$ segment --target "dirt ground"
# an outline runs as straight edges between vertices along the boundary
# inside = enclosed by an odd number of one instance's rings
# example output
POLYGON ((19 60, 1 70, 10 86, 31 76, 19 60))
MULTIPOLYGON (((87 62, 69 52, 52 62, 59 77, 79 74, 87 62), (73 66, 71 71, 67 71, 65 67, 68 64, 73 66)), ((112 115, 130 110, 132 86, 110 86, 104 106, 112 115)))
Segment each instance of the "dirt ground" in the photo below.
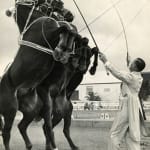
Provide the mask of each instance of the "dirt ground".
MULTIPOLYGON (((80 147, 81 150, 106 150, 107 148, 107 142, 108 134, 107 132, 103 130, 103 131, 98 128, 94 129, 95 128, 76 127, 72 127, 71 130, 71 132, 72 138, 75 144, 80 147)), ((44 144, 45 146, 45 141, 42 129, 42 124, 40 123, 36 124, 32 124, 29 128, 28 132, 33 144, 33 150, 43 150, 45 149, 44 144)), ((11 136, 11 150, 25 150, 25 146, 22 138, 17 128, 16 124, 14 124, 14 125, 11 136)), ((55 137, 58 149, 61 150, 70 150, 70 148, 63 134, 63 132, 62 123, 54 129, 55 133, 55 137)), ((3 150, 2 146, 0 149, 1 150, 3 150)))
MULTIPOLYGON (((74 126, 71 129, 71 135, 73 140, 76 145, 80 147, 80 150, 107 150, 108 140, 108 129, 102 128, 104 129, 98 128, 82 127, 78 127, 74 126)), ((33 144, 33 149, 31 150, 45 150, 44 144, 45 146, 45 140, 42 129, 42 124, 41 122, 39 123, 33 123, 29 128, 28 132, 30 137, 33 144)), ((21 136, 17 128, 16 121, 13 127, 11 139, 11 150, 25 150, 25 145, 21 136)), ((63 123, 62 123, 54 129, 56 142, 57 146, 59 150, 70 150, 70 148, 63 134, 63 123)), ((4 150, 1 144, 0 149, 0 150, 4 150)), ((144 149, 146 150, 149 150, 150 148, 150 147, 148 148, 144 149)), ((122 148, 121 150, 126 150, 126 148, 122 148)), ((140 150, 144 150, 143 148, 140 150)))

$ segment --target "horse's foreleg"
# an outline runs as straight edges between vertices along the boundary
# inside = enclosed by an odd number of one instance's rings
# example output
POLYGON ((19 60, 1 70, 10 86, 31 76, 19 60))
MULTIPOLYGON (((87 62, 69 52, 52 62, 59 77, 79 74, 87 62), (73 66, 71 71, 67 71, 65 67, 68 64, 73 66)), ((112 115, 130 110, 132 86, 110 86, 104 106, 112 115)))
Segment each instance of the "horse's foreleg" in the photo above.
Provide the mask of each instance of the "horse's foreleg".
POLYGON ((56 146, 54 138, 54 133, 52 129, 52 121, 51 114, 47 112, 44 117, 44 121, 45 121, 43 126, 43 130, 46 138, 46 150, 53 150, 53 148, 56 149, 56 146))
POLYGON ((72 106, 71 104, 69 110, 66 110, 68 113, 67 112, 64 118, 64 127, 63 131, 65 136, 66 137, 69 144, 72 150, 79 150, 79 149, 73 142, 70 135, 70 131, 71 121, 72 110, 72 106))
POLYGON ((18 103, 16 98, 15 97, 15 89, 10 82, 10 81, 7 74, 5 74, 2 79, 0 85, 0 111, 1 111, 4 118, 4 126, 2 132, 3 141, 5 148, 5 150, 10 150, 9 144, 10 138, 10 134, 12 127, 14 119, 16 115, 16 113, 18 109, 18 103))
POLYGON ((24 140, 26 145, 26 149, 29 150, 31 150, 32 146, 32 144, 27 134, 27 129, 30 123, 33 121, 34 117, 33 117, 30 115, 25 115, 24 113, 23 118, 19 124, 18 125, 19 130, 24 140))
POLYGON ((43 105, 44 111, 42 115, 44 120, 44 123, 43 128, 46 139, 46 150, 54 150, 52 149, 56 147, 55 145, 54 134, 52 128, 52 100, 49 94, 49 90, 45 87, 41 87, 43 86, 39 87, 38 90, 37 88, 39 96, 41 99, 43 103, 43 105))

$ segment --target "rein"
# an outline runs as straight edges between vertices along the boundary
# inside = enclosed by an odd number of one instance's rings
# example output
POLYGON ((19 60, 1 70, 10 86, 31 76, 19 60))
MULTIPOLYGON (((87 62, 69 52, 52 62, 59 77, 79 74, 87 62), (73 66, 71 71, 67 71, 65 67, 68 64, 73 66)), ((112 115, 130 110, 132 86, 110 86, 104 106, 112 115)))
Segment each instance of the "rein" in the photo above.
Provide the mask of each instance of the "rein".
POLYGON ((27 46, 33 48, 42 52, 44 52, 50 55, 52 55, 53 51, 53 50, 42 46, 34 43, 32 42, 27 41, 23 40, 19 40, 21 41, 18 41, 19 45, 22 45, 27 46))

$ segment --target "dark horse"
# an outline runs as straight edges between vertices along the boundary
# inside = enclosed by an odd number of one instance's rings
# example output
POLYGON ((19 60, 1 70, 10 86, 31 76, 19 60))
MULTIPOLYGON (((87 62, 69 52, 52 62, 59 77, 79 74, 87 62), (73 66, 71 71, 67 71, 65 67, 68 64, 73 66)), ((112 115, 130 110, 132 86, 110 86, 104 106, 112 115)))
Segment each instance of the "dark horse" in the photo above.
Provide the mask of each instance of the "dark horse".
MULTIPOLYGON (((69 59, 69 63, 68 63, 64 65, 60 63, 55 63, 54 69, 53 70, 49 76, 35 89, 31 89, 26 91, 25 89, 20 89, 17 94, 17 95, 19 102, 19 109, 23 114, 23 118, 19 124, 19 129, 25 141, 26 146, 29 150, 32 146, 26 131, 29 124, 38 116, 44 118, 44 115, 46 111, 47 106, 43 103, 46 98, 44 93, 45 93, 49 94, 47 96, 53 104, 53 118, 52 122, 54 128, 57 124, 63 117, 64 119, 64 133, 72 149, 73 150, 77 150, 78 148, 73 142, 70 136, 70 134, 69 130, 71 121, 72 105, 69 98, 72 93, 81 81, 76 84, 71 86, 72 83, 77 80, 79 73, 83 76, 83 75, 87 70, 90 63, 90 59, 94 54, 95 58, 95 61, 97 61, 97 55, 96 51, 92 50, 84 44, 85 40, 84 38, 81 43, 81 40, 77 42, 77 46, 75 50, 75 54, 69 59)), ((43 128, 46 136, 48 134, 44 123, 43 128)), ((96 68, 95 63, 93 68, 92 69, 94 75, 96 68)), ((53 148, 56 148, 56 144, 53 140, 54 143, 52 143, 53 148)))
MULTIPOLYGON (((70 50, 72 39, 75 35, 74 35, 69 27, 63 26, 61 27, 53 18, 43 17, 39 18, 39 13, 37 16, 38 20, 34 21, 34 22, 28 29, 24 34, 23 39, 24 41, 28 41, 32 43, 35 43, 39 45, 48 49, 52 49, 51 55, 44 52, 39 51, 34 47, 21 44, 17 54, 13 62, 9 68, 3 76, 0 83, 0 114, 2 114, 4 118, 4 127, 2 133, 3 140, 4 144, 6 150, 10 150, 9 144, 10 138, 10 133, 16 112, 18 109, 18 101, 16 98, 16 91, 21 88, 33 88, 40 84, 52 71, 55 63, 55 60, 60 61, 64 63, 68 62, 69 57, 70 53, 70 50)), ((31 9, 26 7, 23 10, 23 5, 18 5, 17 10, 17 23, 20 29, 24 29, 22 26, 22 21, 27 19, 29 13, 31 9)), ((48 110, 44 117, 46 126, 50 136, 46 137, 53 141, 51 126, 51 116, 48 110)), ((51 104, 48 100, 47 103, 47 109, 50 110, 51 104)), ((50 144, 51 143, 47 143, 47 150, 51 149, 50 144)), ((32 13, 35 15, 36 13, 32 13)))
POLYGON ((55 107, 54 107, 55 109, 53 111, 53 117, 52 121, 53 125, 53 129, 63 118, 64 120, 64 127, 63 131, 65 136, 67 139, 70 146, 72 150, 78 150, 78 148, 73 142, 70 136, 71 117, 72 115, 73 106, 71 102, 71 96, 73 93, 75 89, 76 89, 83 79, 84 75, 87 71, 89 67, 90 63, 90 60, 92 56, 94 56, 94 60, 93 65, 90 69, 89 71, 91 75, 94 75, 96 70, 98 58, 98 49, 96 48, 91 49, 88 45, 88 40, 87 38, 83 38, 83 48, 80 52, 85 54, 82 54, 82 59, 80 59, 80 61, 78 69, 76 69, 71 78, 66 88, 66 101, 64 101, 64 107, 62 107, 62 103, 61 101, 57 101, 57 107, 55 107), (58 107, 62 109, 60 110, 62 111, 57 111, 57 108, 58 107))

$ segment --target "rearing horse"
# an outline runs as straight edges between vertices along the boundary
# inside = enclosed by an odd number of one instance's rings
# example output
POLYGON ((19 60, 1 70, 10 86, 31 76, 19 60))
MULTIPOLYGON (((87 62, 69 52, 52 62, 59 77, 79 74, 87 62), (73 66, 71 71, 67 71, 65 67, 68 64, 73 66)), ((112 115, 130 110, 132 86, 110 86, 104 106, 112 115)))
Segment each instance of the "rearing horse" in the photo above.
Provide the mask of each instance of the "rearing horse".
POLYGON ((53 117, 52 121, 53 125, 53 129, 63 118, 64 120, 64 126, 63 130, 65 137, 66 137, 69 144, 72 150, 79 150, 79 149, 74 143, 71 138, 70 134, 71 118, 72 114, 73 106, 70 99, 72 94, 77 87, 78 87, 82 80, 90 65, 92 56, 94 56, 94 60, 93 65, 90 69, 90 74, 93 75, 95 74, 97 66, 98 60, 98 50, 97 48, 93 48, 91 49, 88 45, 88 40, 87 38, 83 38, 82 41, 82 50, 80 51, 82 58, 80 59, 79 66, 73 74, 66 88, 66 102, 65 100, 63 107, 61 101, 57 101, 56 108, 56 109, 53 110, 53 117), (58 109, 57 107, 58 105, 61 110, 61 111, 56 110, 58 109))
MULTIPOLYGON (((2 133, 3 140, 5 148, 5 150, 10 150, 9 142, 10 140, 10 133, 16 112, 18 109, 18 101, 16 98, 16 91, 21 88, 33 88, 40 84, 52 71, 55 63, 55 60, 60 61, 63 63, 67 63, 70 55, 70 46, 71 44, 69 38, 75 36, 69 28, 64 26, 60 27, 60 25, 53 19, 45 17, 39 18, 39 15, 34 17, 39 19, 29 26, 28 30, 24 34, 22 40, 31 42, 30 45, 24 44, 26 43, 21 43, 20 47, 16 56, 13 62, 9 68, 3 76, 0 83, 0 114, 2 114, 4 118, 4 127, 2 133), (44 47, 44 51, 46 48, 46 52, 39 51, 39 46, 44 47), (32 43, 39 44, 36 48, 34 44, 32 43), (50 53, 48 49, 51 49, 50 53), (51 54, 47 54, 47 51, 51 54)), ((20 9, 20 14, 19 11, 20 4, 17 9, 17 23, 20 30, 22 26, 21 21, 28 19, 25 16, 30 13, 31 8, 27 9, 27 7, 20 9)), ((51 132, 50 121, 51 123, 51 116, 49 115, 46 119, 47 126, 51 132)), ((49 108, 51 105, 49 102, 48 104, 49 108)), ((47 150, 50 150, 49 145, 47 150)))

